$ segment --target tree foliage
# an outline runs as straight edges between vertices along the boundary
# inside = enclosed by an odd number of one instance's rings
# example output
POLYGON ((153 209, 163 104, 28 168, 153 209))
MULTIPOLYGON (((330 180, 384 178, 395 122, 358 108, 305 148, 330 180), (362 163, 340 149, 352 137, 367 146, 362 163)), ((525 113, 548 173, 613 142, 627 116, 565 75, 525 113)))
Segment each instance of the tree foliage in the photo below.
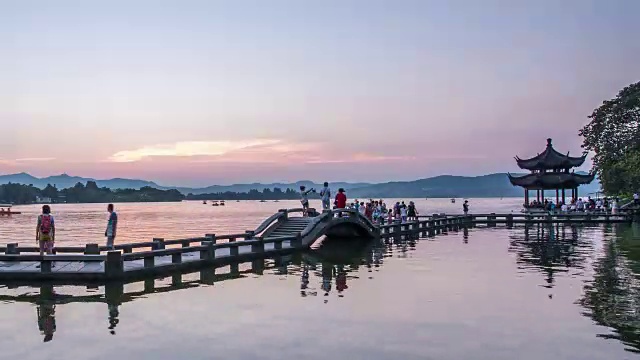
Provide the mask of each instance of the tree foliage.
POLYGON ((640 189, 640 141, 640 81, 622 89, 614 99, 604 101, 602 105, 593 111, 589 117, 591 121, 581 129, 580 134, 583 138, 583 149, 594 152, 593 163, 604 190, 607 194, 633 193, 640 189))
POLYGON ((161 190, 149 187, 144 187, 138 190, 132 189, 122 189, 112 190, 105 187, 99 188, 95 182, 89 181, 86 186, 82 183, 78 183, 74 186, 70 188, 59 190, 53 186, 49 185, 42 190, 30 185, 14 184, 8 184, 0 185, 0 203, 27 204, 36 202, 36 196, 49 198, 54 202, 81 203, 133 202, 152 202, 181 201, 185 197, 177 190, 161 190))

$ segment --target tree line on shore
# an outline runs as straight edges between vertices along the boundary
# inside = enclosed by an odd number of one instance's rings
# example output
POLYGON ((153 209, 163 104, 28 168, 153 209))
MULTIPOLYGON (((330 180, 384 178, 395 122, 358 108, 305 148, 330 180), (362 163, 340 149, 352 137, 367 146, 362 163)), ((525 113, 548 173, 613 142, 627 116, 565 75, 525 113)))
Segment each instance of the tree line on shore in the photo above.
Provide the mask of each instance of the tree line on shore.
POLYGON ((85 185, 79 182, 75 186, 59 190, 55 186, 49 185, 42 189, 30 185, 16 184, 12 183, 0 185, 0 203, 23 204, 30 204, 38 202, 38 198, 42 201, 57 203, 99 203, 122 202, 162 202, 181 201, 186 197, 177 190, 161 190, 150 187, 143 187, 138 190, 134 189, 120 189, 112 190, 105 187, 99 188, 94 181, 88 181, 85 185))
MULTIPOLYGON (((195 194, 189 193, 186 197, 187 200, 266 200, 289 200, 300 199, 300 193, 294 190, 289 188, 285 190, 276 187, 275 189, 266 188, 261 191, 253 189, 248 192, 233 192, 229 191, 225 192, 200 194, 195 194)), ((308 194, 310 198, 319 198, 318 194, 312 192, 308 194)))

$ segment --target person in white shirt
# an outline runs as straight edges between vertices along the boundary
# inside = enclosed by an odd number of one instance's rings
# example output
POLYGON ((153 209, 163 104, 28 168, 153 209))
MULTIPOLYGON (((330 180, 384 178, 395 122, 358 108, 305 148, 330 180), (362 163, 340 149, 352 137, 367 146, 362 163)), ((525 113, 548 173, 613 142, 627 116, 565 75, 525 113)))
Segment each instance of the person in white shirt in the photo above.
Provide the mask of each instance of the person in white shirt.
POLYGON ((331 191, 330 191, 328 182, 324 182, 324 186, 322 190, 320 191, 320 195, 322 199, 322 204, 323 210, 330 210, 331 208, 330 199, 331 201, 331 191))
POLYGON ((566 203, 563 203, 561 207, 561 211, 564 213, 567 213, 568 211, 568 207, 566 203))

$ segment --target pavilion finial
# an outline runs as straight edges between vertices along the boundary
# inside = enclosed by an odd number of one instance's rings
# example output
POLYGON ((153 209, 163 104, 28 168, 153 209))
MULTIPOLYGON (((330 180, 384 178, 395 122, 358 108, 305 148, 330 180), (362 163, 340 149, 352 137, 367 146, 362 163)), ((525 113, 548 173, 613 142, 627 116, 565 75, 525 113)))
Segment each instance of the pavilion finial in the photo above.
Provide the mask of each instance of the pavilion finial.
POLYGON ((551 138, 547 138, 547 145, 548 147, 552 146, 552 140, 551 138))

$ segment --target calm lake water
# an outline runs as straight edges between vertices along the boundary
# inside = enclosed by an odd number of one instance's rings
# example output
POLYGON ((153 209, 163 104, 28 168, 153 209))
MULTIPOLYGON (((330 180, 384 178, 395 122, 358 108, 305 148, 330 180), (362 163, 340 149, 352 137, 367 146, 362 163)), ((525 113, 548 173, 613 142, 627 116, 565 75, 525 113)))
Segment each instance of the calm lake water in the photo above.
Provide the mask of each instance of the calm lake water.
MULTIPOLYGON (((437 237, 397 243, 369 243, 355 239, 346 243, 327 242, 315 251, 266 262, 266 270, 260 271, 260 264, 241 264, 238 269, 222 268, 151 281, 105 287, 58 286, 0 287, 0 343, 2 358, 137 359, 409 359, 636 359, 640 350, 640 227, 625 225, 592 226, 542 226, 461 230, 437 237)), ((206 206, 195 201, 176 204, 138 204, 118 205, 121 224, 120 241, 142 241, 155 237, 176 238, 213 232, 222 233, 251 229, 277 209, 297 206, 297 202, 264 203, 250 202, 229 202, 225 208, 206 206)), ((106 215, 103 205, 55 205, 54 210, 60 231, 59 243, 101 242, 106 215)), ((15 207, 25 213, 10 219, 0 219, 1 242, 31 241, 37 207, 15 207)), ((521 199, 471 199, 472 212, 516 212, 521 199)), ((436 212, 459 212, 460 204, 442 200, 418 200, 418 209, 424 214, 436 212)))

